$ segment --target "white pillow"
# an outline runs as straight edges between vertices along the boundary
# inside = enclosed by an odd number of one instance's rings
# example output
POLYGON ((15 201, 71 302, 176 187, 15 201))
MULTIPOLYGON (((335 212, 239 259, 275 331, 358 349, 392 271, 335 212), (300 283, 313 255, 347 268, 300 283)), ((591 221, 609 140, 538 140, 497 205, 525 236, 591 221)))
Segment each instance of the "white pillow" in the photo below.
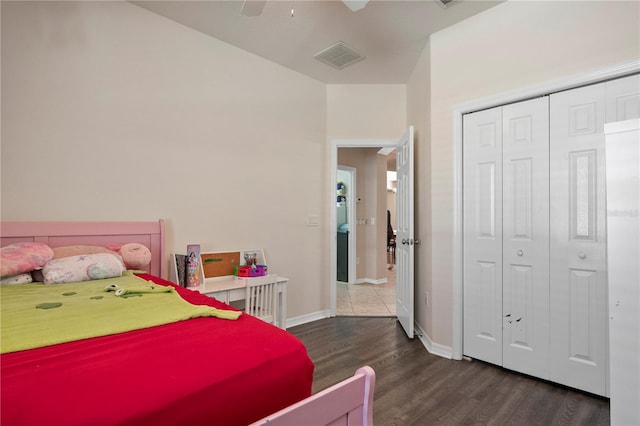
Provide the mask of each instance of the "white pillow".
POLYGON ((42 270, 45 284, 55 284, 71 282, 75 282, 118 277, 122 275, 124 268, 120 260, 114 255, 107 253, 99 253, 95 254, 73 256, 50 260, 42 270))
POLYGON ((1 280, 0 279, 0 284, 20 284, 29 283, 33 282, 32 275, 29 273, 23 273, 18 275, 10 276, 6 277, 1 280))

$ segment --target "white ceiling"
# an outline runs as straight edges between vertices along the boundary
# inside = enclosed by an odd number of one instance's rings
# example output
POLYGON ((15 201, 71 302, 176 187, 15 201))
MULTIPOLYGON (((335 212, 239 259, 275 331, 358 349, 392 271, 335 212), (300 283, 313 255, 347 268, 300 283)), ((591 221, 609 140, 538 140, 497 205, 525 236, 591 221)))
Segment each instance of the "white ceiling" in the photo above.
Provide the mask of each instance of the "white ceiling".
POLYGON ((370 0, 363 9, 353 12, 341 0, 268 0, 259 16, 248 17, 241 13, 243 0, 226 0, 192 1, 186 0, 162 1, 131 1, 141 7, 325 83, 340 84, 355 84, 359 83, 380 84, 406 83, 431 33, 435 32, 498 4, 504 0, 454 0, 445 8, 436 0, 370 0), (314 59, 314 55, 339 41, 343 41, 366 58, 339 70, 314 59))

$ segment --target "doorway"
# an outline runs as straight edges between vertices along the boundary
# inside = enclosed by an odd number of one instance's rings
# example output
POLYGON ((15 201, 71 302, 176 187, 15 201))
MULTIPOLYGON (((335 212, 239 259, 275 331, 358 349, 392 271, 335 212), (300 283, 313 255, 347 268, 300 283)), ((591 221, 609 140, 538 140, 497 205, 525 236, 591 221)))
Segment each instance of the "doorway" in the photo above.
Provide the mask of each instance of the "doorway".
POLYGON ((336 210, 337 232, 336 236, 337 244, 337 281, 345 284, 354 283, 356 275, 355 271, 356 247, 356 205, 355 194, 357 194, 357 168, 338 164, 336 192, 336 210))
POLYGON ((336 316, 395 316, 396 308, 395 268, 388 250, 389 246, 387 230, 388 218, 393 217, 392 224, 397 223, 396 216, 395 177, 389 178, 389 172, 395 172, 396 164, 396 155, 395 148, 372 146, 368 147, 342 147, 338 149, 336 183, 336 206, 335 210, 336 224, 336 316))
MULTIPOLYGON (((331 174, 330 199, 334 202, 339 148, 377 148, 376 174, 377 179, 386 182, 386 156, 378 156, 377 152, 384 148, 397 151, 397 231, 396 238, 402 243, 396 246, 396 259, 395 274, 396 282, 395 291, 396 311, 395 315, 407 336, 411 339, 415 336, 414 328, 415 248, 419 243, 414 234, 414 128, 410 125, 398 140, 332 140, 330 156, 331 174), (380 167, 377 161, 382 161, 384 166, 380 167)), ((386 276, 386 220, 379 220, 386 217, 385 205, 377 202, 368 205, 374 205, 373 212, 365 209, 365 218, 358 218, 357 222, 364 221, 363 225, 368 223, 375 232, 376 238, 370 242, 374 249, 370 251, 376 258, 375 267, 382 267, 382 271, 386 276)), ((330 241, 330 279, 328 283, 330 291, 330 315, 335 317, 337 295, 335 278, 337 271, 335 259, 337 255, 336 238, 332 237, 330 241)), ((330 231, 335 237, 337 226, 335 208, 330 208, 330 231)), ((374 191, 381 191, 382 195, 375 192, 376 199, 384 198, 385 186, 373 185, 374 191)), ((360 194, 356 194, 356 198, 362 200, 360 194)), ((359 192, 363 187, 358 184, 359 192)))

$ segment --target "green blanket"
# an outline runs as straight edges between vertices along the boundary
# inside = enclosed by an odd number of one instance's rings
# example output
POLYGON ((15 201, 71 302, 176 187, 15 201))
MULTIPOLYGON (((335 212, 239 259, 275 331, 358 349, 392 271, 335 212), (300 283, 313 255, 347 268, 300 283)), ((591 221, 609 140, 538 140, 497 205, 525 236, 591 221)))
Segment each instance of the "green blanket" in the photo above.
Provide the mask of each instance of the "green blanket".
POLYGON ((74 283, 46 285, 41 283, 0 286, 1 307, 0 352, 5 353, 62 343, 87 338, 102 336, 165 324, 198 317, 216 317, 235 320, 241 313, 237 311, 222 310, 207 306, 193 305, 182 299, 172 287, 160 286, 125 272, 124 277, 74 283))

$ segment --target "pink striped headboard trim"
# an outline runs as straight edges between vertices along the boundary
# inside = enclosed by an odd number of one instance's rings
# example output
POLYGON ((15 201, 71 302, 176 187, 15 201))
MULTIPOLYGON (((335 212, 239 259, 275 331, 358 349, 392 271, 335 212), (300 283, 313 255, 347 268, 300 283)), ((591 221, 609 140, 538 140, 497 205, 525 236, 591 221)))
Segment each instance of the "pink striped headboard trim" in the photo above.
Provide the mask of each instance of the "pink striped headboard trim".
POLYGON ((152 261, 148 268, 148 272, 154 275, 165 278, 166 263, 164 257, 164 234, 165 230, 164 219, 153 222, 32 222, 6 221, 0 222, 0 247, 17 242, 30 241, 45 243, 51 247, 57 247, 73 245, 89 245, 104 246, 108 244, 142 243, 150 249, 152 256, 152 261))

